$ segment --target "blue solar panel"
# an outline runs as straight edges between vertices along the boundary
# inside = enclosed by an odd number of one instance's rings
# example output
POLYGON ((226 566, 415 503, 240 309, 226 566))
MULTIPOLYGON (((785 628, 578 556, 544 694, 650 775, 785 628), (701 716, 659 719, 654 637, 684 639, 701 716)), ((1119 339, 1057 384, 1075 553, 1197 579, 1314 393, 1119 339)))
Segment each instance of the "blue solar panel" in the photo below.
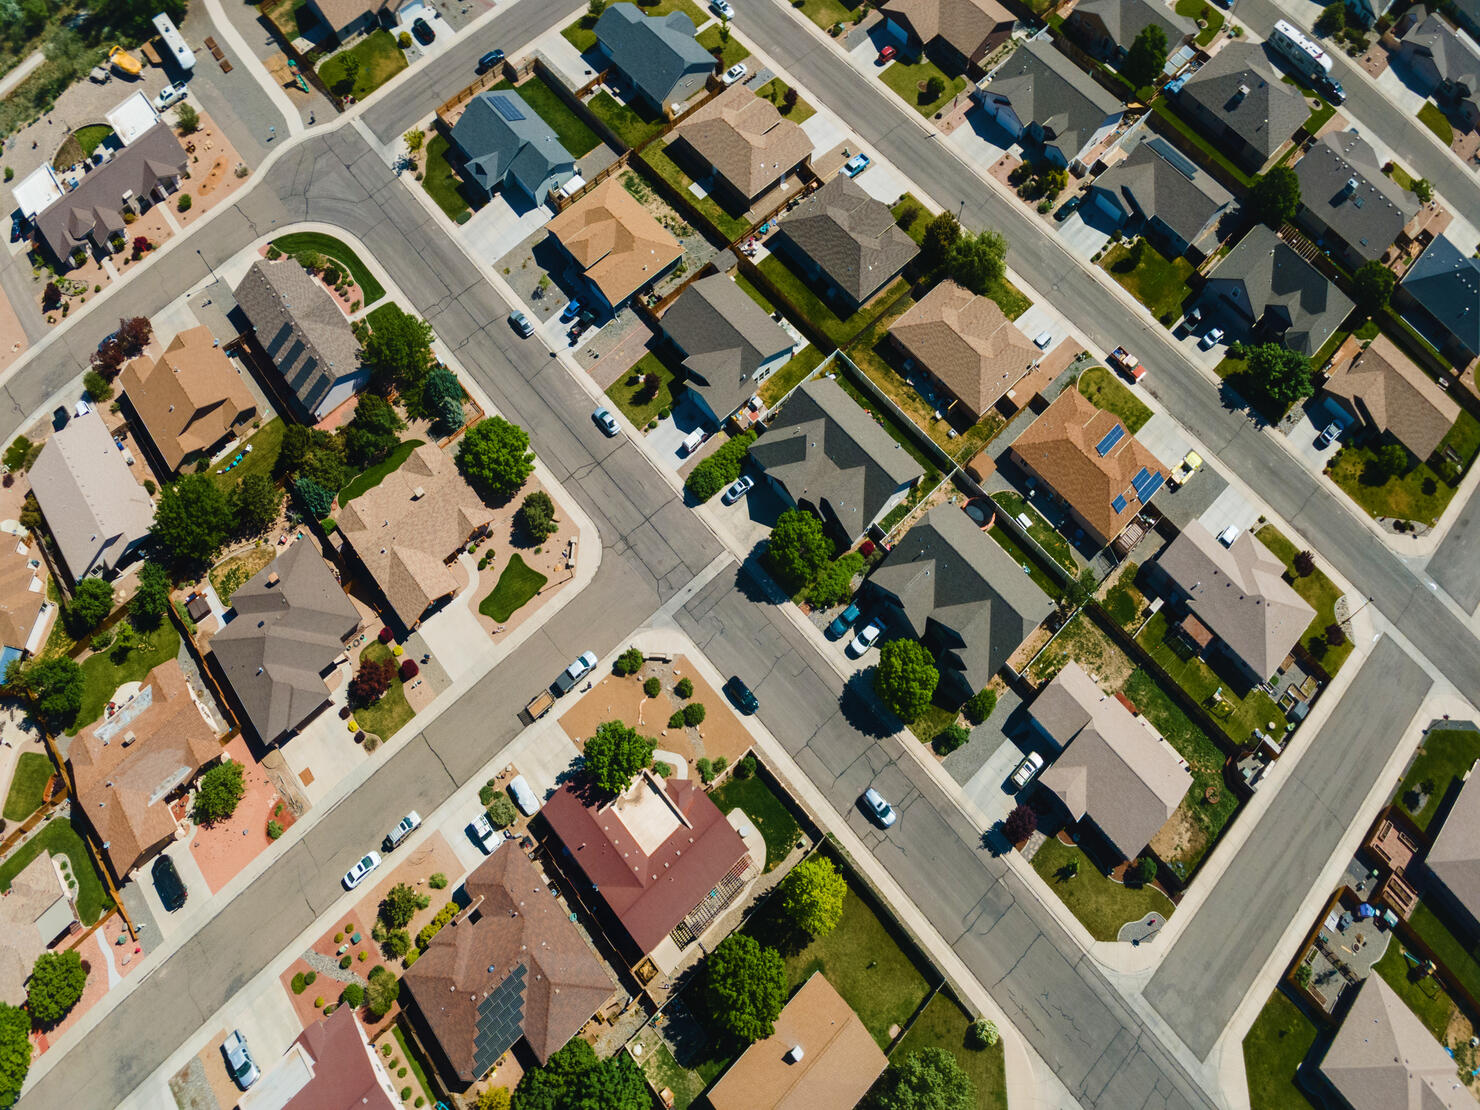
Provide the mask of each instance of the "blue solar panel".
POLYGON ((1148 477, 1150 473, 1147 467, 1142 466, 1132 480, 1133 489, 1139 487, 1148 477))
POLYGON ((1118 514, 1124 512, 1127 507, 1127 501, 1123 495, 1117 495, 1111 503, 1113 511, 1118 514))
POLYGON ((1148 476, 1145 480, 1136 483, 1135 488, 1136 495, 1143 504, 1148 502, 1154 494, 1164 483, 1165 479, 1163 474, 1158 472, 1148 476))
POLYGON ((1098 455, 1103 458, 1123 437, 1125 433, 1124 427, 1117 423, 1098 443, 1096 449, 1098 455))
POLYGON ((520 121, 526 118, 520 106, 517 97, 508 95, 491 98, 496 111, 506 120, 510 122, 520 121))

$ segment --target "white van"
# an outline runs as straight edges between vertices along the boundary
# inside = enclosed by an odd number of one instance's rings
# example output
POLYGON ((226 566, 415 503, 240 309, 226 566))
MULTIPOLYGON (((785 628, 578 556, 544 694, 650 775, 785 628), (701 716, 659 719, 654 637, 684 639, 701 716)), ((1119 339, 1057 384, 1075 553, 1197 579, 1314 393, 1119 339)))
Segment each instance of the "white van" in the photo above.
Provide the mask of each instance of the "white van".
POLYGON ((682 446, 685 455, 691 455, 698 450, 704 441, 705 436, 702 430, 695 430, 688 435, 684 440, 682 446))

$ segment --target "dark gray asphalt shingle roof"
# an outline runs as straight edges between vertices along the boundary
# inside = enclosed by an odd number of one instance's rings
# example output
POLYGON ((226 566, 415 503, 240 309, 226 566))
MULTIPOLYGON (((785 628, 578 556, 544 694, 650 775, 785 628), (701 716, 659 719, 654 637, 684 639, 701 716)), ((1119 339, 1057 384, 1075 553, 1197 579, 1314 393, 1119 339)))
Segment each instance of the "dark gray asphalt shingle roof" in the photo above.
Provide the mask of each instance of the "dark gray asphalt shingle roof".
POLYGON ((1267 159, 1274 154, 1309 116, 1310 109, 1298 87, 1284 82, 1267 59, 1261 47, 1246 43, 1231 43, 1226 45, 1186 83, 1180 95, 1198 103, 1267 159))
POLYGON ((792 339, 760 306, 726 275, 720 274, 694 281, 660 318, 663 330, 686 354, 683 366, 688 373, 687 384, 701 395, 714 413, 723 419, 756 391, 751 376, 762 364, 792 348, 792 339))
POLYGON ((869 195, 854 179, 838 175, 806 200, 781 224, 781 232, 803 254, 813 260, 832 281, 861 304, 903 269, 919 252, 919 247, 896 223, 889 207, 869 195))
POLYGON ((1133 212, 1138 208, 1148 218, 1154 216, 1189 244, 1195 241, 1211 219, 1232 202, 1232 195, 1161 138, 1153 138, 1140 143, 1126 159, 1100 176, 1091 187, 1109 192, 1121 207, 1133 212), (1136 204, 1133 208, 1126 198, 1133 198, 1136 204))
POLYGON ((1464 86, 1473 95, 1480 92, 1480 57, 1439 14, 1430 14, 1427 18, 1411 27, 1401 42, 1412 45, 1430 57, 1442 78, 1464 86))
POLYGON ((482 93, 472 98, 451 132, 451 139, 463 153, 470 173, 484 190, 490 192, 509 176, 527 194, 537 201, 542 200, 541 187, 556 171, 567 170, 574 173, 574 160, 551 127, 515 91, 499 90, 482 93))
POLYGON ((1409 293, 1472 354, 1480 353, 1480 260, 1462 254, 1446 236, 1439 235, 1408 271, 1402 282, 1403 288, 1409 293))
POLYGON ((686 75, 708 72, 714 70, 715 58, 695 40, 695 24, 683 11, 673 11, 664 16, 647 16, 633 3, 618 3, 607 8, 595 24, 595 35, 618 68, 646 94, 660 104, 665 102, 686 75))
POLYGON ((1209 285, 1256 321, 1267 319, 1270 327, 1283 332, 1287 347, 1312 357, 1354 308, 1353 302, 1266 226, 1261 223, 1252 229, 1209 275, 1209 285))
POLYGON ((1118 45, 1128 49, 1145 27, 1155 24, 1161 27, 1166 36, 1169 49, 1174 50, 1179 42, 1196 31, 1196 25, 1190 20, 1176 13, 1168 6, 1155 0, 1081 0, 1072 11, 1070 18, 1087 19, 1092 17, 1101 23, 1112 40, 1118 45))
POLYGON ((1374 150, 1355 130, 1326 135, 1293 168, 1300 182, 1302 203, 1316 218, 1347 242, 1365 260, 1378 260, 1420 208, 1417 198, 1391 181, 1381 170, 1374 150), (1355 179, 1355 188, 1347 187, 1355 179))
POLYGON ((1047 139, 1070 160, 1074 158, 1108 117, 1122 111, 1124 104, 1047 41, 1035 38, 1028 41, 995 71, 983 88, 986 94, 1005 98, 1011 105, 1014 113, 1023 124, 1036 123, 1043 127, 1047 139))

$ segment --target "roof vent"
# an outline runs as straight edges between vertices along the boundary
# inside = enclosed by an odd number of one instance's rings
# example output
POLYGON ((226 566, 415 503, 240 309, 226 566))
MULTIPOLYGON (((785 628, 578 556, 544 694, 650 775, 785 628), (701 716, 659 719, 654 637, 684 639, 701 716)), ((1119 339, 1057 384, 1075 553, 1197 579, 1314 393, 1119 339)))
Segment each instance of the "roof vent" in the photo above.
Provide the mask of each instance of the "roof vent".
POLYGON ((1354 176, 1346 181, 1343 191, 1343 195, 1350 195, 1355 192, 1359 185, 1358 179, 1354 176))
POLYGON ((412 497, 413 500, 418 500, 425 496, 424 487, 418 486, 413 490, 412 497))
POLYGON ((804 1048, 799 1044, 794 1044, 786 1055, 786 1059, 792 1063, 798 1063, 804 1058, 804 1048))
POLYGON ((280 582, 280 576, 275 570, 268 575, 267 584, 270 587, 278 585, 280 582))

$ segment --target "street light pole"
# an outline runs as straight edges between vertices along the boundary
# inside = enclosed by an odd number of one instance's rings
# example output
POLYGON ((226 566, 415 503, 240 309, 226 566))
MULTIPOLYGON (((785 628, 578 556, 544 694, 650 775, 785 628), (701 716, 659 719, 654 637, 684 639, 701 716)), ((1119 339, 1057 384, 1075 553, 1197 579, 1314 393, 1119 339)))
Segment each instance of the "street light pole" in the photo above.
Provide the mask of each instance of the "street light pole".
POLYGON ((201 261, 205 264, 213 279, 213 283, 219 283, 219 277, 209 262, 205 260, 202 252, 200 248, 196 248, 196 252, 201 261))

